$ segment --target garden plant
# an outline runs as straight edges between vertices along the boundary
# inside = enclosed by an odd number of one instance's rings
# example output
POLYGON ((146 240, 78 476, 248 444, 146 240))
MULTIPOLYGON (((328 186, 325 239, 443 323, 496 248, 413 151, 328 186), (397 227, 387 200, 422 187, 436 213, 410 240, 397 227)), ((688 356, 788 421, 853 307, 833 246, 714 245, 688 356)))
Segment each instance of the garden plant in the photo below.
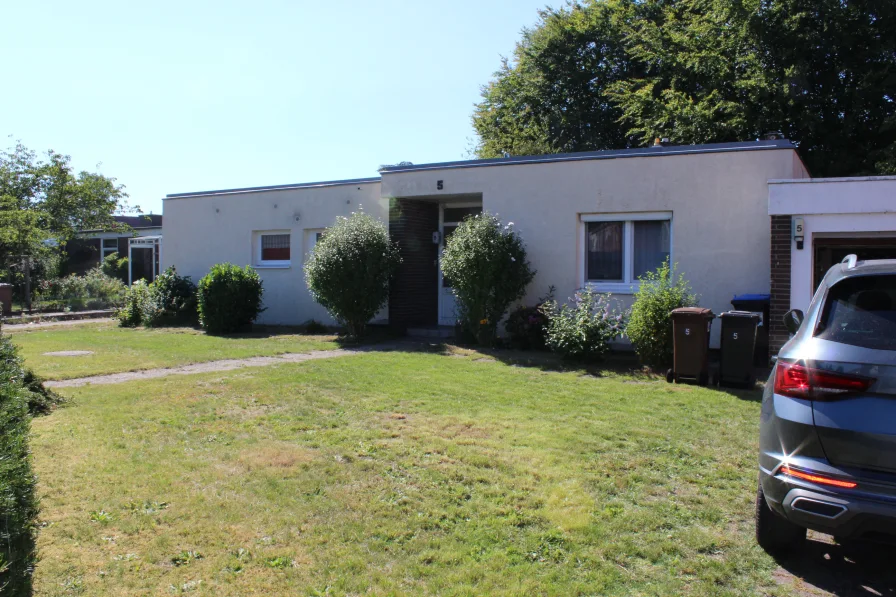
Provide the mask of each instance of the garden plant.
POLYGON ((635 294, 635 299, 629 314, 625 334, 631 342, 642 363, 658 370, 671 366, 673 358, 673 334, 671 311, 677 308, 696 306, 698 299, 683 274, 676 272, 667 260, 662 266, 640 278, 640 285, 635 294))
POLYGON ((546 343, 549 348, 566 359, 588 362, 600 362, 610 351, 610 343, 623 333, 624 325, 624 314, 613 309, 609 295, 598 294, 591 289, 586 289, 577 293, 572 304, 558 305, 556 301, 549 301, 542 308, 547 317, 546 334, 546 343))
POLYGON ((390 238, 385 226, 364 212, 355 212, 349 218, 339 217, 334 226, 329 228, 315 247, 304 268, 307 285, 314 299, 325 308, 335 320, 346 327, 351 337, 358 338, 363 335, 367 324, 384 306, 388 298, 390 280, 401 262, 399 248, 390 238))
POLYGON ((472 338, 484 345, 494 345, 498 326, 511 304, 523 297, 526 289, 536 273, 530 266, 522 237, 511 222, 505 225, 494 215, 485 213, 466 218, 447 240, 440 262, 443 275, 450 281, 453 292, 457 300, 458 321, 464 336, 472 338))
POLYGON ((249 266, 241 267, 228 263, 214 265, 208 274, 201 279, 198 285, 198 308, 200 324, 209 334, 225 334, 243 331, 249 327, 263 310, 262 304, 263 290, 262 282, 257 272, 249 266))

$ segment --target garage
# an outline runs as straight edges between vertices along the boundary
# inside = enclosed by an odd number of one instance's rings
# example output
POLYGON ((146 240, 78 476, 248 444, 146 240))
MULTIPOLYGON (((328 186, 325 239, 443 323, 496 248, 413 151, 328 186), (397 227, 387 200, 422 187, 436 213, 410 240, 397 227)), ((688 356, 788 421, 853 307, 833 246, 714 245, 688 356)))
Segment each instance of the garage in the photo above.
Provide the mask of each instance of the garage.
POLYGON ((775 180, 769 182, 769 211, 772 235, 771 252, 771 272, 770 348, 773 355, 790 338, 782 322, 784 314, 791 309, 806 310, 816 289, 830 267, 842 261, 845 256, 855 253, 860 260, 879 259, 896 259, 896 176, 847 178, 775 180))

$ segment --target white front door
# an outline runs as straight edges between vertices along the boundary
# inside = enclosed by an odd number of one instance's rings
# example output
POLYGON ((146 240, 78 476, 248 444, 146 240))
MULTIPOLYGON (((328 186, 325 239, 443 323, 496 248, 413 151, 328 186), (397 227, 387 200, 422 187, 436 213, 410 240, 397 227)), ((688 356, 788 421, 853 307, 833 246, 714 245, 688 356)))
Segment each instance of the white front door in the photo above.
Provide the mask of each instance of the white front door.
MULTIPOLYGON (((442 203, 440 207, 439 229, 440 233, 440 246, 439 250, 440 256, 447 240, 466 216, 481 213, 482 209, 481 203, 454 203, 446 204, 442 203)), ((450 281, 444 278, 440 267, 438 276, 439 316, 439 325, 446 326, 454 326, 457 320, 456 309, 456 299, 451 288, 450 281)))

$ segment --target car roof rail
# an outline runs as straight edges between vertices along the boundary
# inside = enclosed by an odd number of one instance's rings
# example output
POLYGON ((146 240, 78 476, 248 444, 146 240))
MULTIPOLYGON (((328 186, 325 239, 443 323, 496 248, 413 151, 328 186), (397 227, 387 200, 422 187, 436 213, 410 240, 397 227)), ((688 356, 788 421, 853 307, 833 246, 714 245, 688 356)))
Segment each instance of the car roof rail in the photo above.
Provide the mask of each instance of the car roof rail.
POLYGON ((857 256, 854 254, 850 254, 843 259, 841 263, 846 265, 845 269, 849 270, 855 268, 857 263, 857 256))

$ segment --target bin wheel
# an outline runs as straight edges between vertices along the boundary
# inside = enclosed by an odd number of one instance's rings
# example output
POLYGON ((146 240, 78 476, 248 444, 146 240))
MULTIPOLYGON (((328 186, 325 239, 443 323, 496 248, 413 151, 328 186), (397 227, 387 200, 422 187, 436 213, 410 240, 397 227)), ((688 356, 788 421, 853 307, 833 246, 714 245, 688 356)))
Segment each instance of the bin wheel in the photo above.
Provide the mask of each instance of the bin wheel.
POLYGON ((668 369, 666 373, 666 379, 667 383, 673 383, 674 379, 674 372, 672 369, 668 369))

